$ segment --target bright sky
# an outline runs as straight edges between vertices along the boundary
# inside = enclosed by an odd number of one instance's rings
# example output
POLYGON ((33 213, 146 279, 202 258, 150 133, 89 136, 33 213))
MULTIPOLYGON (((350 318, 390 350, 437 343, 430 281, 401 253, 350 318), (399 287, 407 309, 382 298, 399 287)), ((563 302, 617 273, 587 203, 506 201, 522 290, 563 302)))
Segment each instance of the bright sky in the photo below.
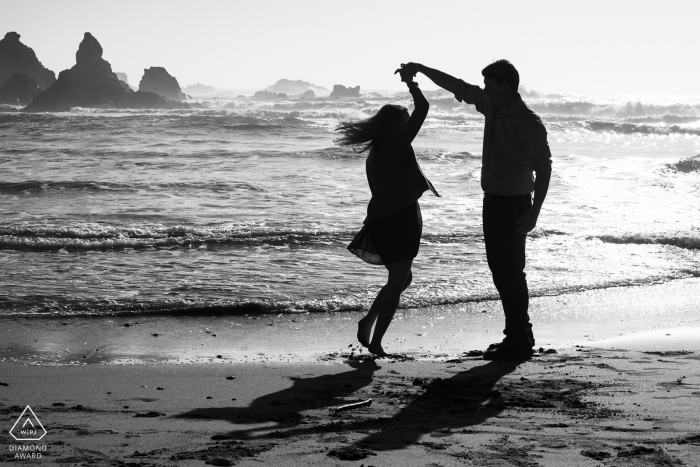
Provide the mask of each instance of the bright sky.
MULTIPOLYGON (((16 30, 24 44, 32 47, 43 64, 57 73, 75 64, 75 53, 85 32, 91 32, 101 44, 113 70, 127 73, 131 84, 137 86, 146 67, 163 66, 184 86, 198 82, 223 89, 262 89, 282 78, 308 81, 331 89, 335 83, 366 89, 403 89, 394 71, 402 61, 420 62, 476 84, 482 84, 481 69, 495 59, 507 58, 518 68, 524 87, 548 93, 651 94, 699 95, 700 61, 698 27, 700 0, 592 0, 570 1, 554 0, 510 1, 433 0, 429 1, 397 0, 346 1, 334 0, 133 0, 108 1, 84 0, 0 0, 0 35, 16 30)), ((417 78, 424 89, 436 89, 428 80, 417 78)))

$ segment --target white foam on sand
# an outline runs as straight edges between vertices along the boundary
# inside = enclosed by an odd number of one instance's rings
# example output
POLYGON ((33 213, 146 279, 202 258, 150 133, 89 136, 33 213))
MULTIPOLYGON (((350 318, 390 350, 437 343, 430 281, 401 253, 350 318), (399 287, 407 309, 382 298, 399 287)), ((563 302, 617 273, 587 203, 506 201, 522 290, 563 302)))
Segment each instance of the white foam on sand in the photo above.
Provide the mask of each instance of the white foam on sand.
POLYGON ((620 349, 653 352, 659 352, 696 351, 700 351, 700 325, 694 323, 688 325, 640 331, 598 341, 589 341, 580 343, 583 345, 606 349, 620 349))

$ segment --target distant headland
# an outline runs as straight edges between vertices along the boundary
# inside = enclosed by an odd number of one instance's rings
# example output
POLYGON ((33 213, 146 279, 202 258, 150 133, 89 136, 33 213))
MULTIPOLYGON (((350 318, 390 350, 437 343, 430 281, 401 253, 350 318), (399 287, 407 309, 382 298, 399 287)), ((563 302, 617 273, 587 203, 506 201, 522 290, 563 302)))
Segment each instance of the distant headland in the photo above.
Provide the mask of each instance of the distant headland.
MULTIPOLYGON (((44 67, 32 48, 22 43, 18 32, 8 32, 0 42, 0 103, 23 107, 22 112, 54 112, 69 111, 75 107, 103 108, 164 109, 188 108, 201 106, 197 101, 185 102, 191 99, 190 95, 205 97, 229 97, 230 92, 199 83, 181 89, 178 80, 162 66, 153 66, 146 68, 137 88, 129 83, 126 74, 113 71, 111 65, 103 56, 103 48, 97 39, 87 31, 78 47, 75 65, 56 76, 55 72, 44 67)), ((252 95, 250 99, 303 99, 326 98, 361 98, 360 86, 348 87, 338 84, 334 85, 332 90, 303 80, 292 80, 284 78, 252 95)), ((237 94, 236 99, 245 97, 237 94)))
POLYGON ((112 70, 110 63, 102 57, 103 49, 95 37, 87 31, 76 52, 76 63, 71 69, 61 71, 56 80, 54 72, 43 67, 31 48, 21 43, 19 34, 15 32, 8 32, 0 43, 0 74, 1 88, 0 97, 3 103, 26 106, 22 111, 37 112, 69 111, 74 107, 161 109, 182 108, 188 106, 178 101, 187 96, 180 92, 178 82, 162 68, 153 67, 145 74, 147 90, 134 91, 128 84, 125 76, 121 79, 112 70))

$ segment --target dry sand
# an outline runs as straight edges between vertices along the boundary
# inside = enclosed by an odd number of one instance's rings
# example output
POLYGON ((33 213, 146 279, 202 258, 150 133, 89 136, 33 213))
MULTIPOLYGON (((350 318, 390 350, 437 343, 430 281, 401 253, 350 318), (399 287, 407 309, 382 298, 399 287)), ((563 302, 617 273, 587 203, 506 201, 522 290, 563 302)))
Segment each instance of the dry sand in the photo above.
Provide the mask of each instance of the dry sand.
MULTIPOLYGON (((700 353, 696 351, 645 352, 580 348, 540 355, 526 362, 487 362, 475 356, 440 361, 350 360, 348 353, 337 363, 202 365, 100 365, 49 367, 2 364, 0 422, 9 429, 26 405, 30 405, 46 429, 45 446, 41 464, 78 465, 276 465, 442 465, 697 465, 700 458, 700 353), (372 398, 372 405, 336 413, 328 408, 372 398)), ((9 446, 18 444, 4 431, 2 461, 17 465, 9 446)))
POLYGON ((394 345, 408 351, 405 357, 373 360, 337 336, 353 325, 337 330, 343 316, 269 317, 238 321, 223 317, 183 321, 169 327, 168 321, 119 318, 94 320, 11 320, 2 332, 0 372, 0 461, 7 465, 237 465, 458 466, 700 465, 700 323, 694 295, 697 282, 603 291, 532 300, 542 352, 525 362, 488 362, 468 351, 464 341, 490 330, 484 342, 498 339, 498 314, 477 313, 470 331, 449 330, 466 315, 448 307, 407 316, 393 327, 394 345), (8 432, 28 404, 48 431, 40 442, 16 442, 8 432), (217 358, 212 353, 234 346, 227 332, 245 332, 244 347, 217 358), (41 460, 15 459, 17 445, 40 447, 41 460), (575 304, 577 311, 564 325, 544 315, 559 316, 555 307, 575 304), (300 352, 296 340, 302 332, 319 345, 316 352, 300 352), (586 308, 611 306, 607 318, 586 319, 586 308), (331 408, 369 399, 372 404, 338 412, 331 408), (624 328, 631 312, 636 318, 635 326, 624 328))

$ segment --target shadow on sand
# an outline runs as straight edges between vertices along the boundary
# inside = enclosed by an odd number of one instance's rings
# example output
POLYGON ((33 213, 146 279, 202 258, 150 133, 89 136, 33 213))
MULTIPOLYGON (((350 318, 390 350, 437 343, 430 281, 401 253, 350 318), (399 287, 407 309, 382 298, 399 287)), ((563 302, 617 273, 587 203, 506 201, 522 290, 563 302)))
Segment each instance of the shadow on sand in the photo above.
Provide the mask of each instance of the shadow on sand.
POLYGON ((447 379, 437 378, 425 381, 420 389, 398 376, 382 382, 379 397, 369 408, 337 415, 326 412, 318 416, 301 413, 308 410, 327 408, 344 404, 352 394, 373 382, 374 372, 380 368, 374 361, 368 360, 363 362, 349 361, 354 370, 336 374, 310 378, 296 378, 290 388, 256 398, 249 407, 211 408, 195 409, 173 417, 182 418, 226 420, 237 425, 251 424, 257 426, 216 435, 212 439, 229 439, 244 440, 280 438, 317 434, 346 434, 359 433, 364 435, 354 445, 379 450, 401 449, 417 442, 425 434, 453 431, 480 424, 504 411, 504 403, 495 385, 506 375, 514 371, 522 361, 494 361, 462 371, 447 379))
POLYGON ((292 378, 293 385, 286 389, 264 395, 256 399, 247 407, 205 408, 195 409, 171 418, 215 419, 229 421, 236 424, 266 425, 230 433, 229 439, 251 439, 266 436, 273 430, 286 430, 308 423, 301 412, 309 410, 333 407, 347 403, 347 398, 357 391, 372 383, 374 372, 381 368, 372 360, 347 362, 353 370, 340 373, 309 378, 292 378))

